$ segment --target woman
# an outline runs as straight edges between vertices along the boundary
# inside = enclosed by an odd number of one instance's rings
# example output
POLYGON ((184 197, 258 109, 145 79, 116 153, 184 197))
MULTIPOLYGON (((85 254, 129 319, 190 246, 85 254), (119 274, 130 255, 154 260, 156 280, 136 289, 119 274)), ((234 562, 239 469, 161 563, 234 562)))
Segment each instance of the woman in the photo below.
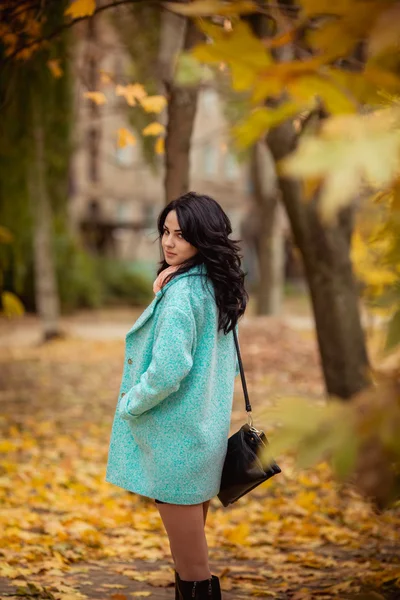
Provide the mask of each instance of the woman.
POLYGON ((232 231, 229 219, 217 202, 210 197, 190 192, 168 204, 157 217, 163 257, 154 285, 155 297, 126 335, 126 352, 121 387, 112 429, 107 468, 106 481, 146 497, 154 498, 167 533, 175 566, 176 599, 221 599, 219 578, 211 574, 208 561, 208 549, 204 529, 210 499, 218 494, 229 433, 234 384, 234 378, 239 372, 232 330, 246 309, 248 295, 244 288, 244 272, 240 269, 239 244, 227 238, 232 231))

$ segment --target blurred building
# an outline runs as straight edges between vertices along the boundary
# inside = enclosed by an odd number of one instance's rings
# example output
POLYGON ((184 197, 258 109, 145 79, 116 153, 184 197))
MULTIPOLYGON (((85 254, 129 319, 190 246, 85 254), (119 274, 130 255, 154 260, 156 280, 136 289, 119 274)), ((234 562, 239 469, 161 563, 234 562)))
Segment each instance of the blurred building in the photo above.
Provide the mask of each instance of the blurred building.
MULTIPOLYGON (((115 82, 108 80, 109 74, 117 81, 133 83, 126 75, 129 71, 129 58, 115 31, 107 19, 97 19, 96 31, 89 32, 82 27, 77 45, 75 62, 77 75, 75 100, 77 113, 75 136, 75 151, 71 170, 72 190, 70 206, 71 226, 81 233, 91 247, 100 252, 134 260, 156 262, 160 259, 156 227, 156 218, 164 203, 163 181, 164 177, 163 157, 159 157, 157 174, 145 161, 140 142, 120 148, 117 143, 117 129, 124 127, 136 134, 129 123, 128 110, 143 110, 139 107, 129 108, 124 98, 115 95, 115 82), (94 89, 99 90, 106 96, 107 103, 97 106, 83 94, 94 89)), ((190 189, 213 196, 222 206, 231 220, 235 236, 240 238, 240 224, 251 203, 251 184, 247 165, 240 165, 229 147, 228 130, 223 114, 222 104, 215 90, 210 88, 200 91, 191 149, 190 189)))

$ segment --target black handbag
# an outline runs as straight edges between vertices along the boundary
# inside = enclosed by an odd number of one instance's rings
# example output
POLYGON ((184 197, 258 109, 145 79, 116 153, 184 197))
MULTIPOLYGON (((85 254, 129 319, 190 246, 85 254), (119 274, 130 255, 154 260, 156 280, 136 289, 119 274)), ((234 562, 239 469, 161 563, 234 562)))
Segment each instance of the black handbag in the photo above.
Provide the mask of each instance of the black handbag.
POLYGON ((253 420, 251 414, 251 409, 239 346, 235 329, 233 329, 233 333, 236 347, 245 401, 246 410, 248 414, 248 421, 234 434, 228 440, 227 450, 221 478, 220 490, 217 497, 225 507, 233 503, 266 480, 282 471, 273 459, 261 460, 260 454, 263 449, 268 446, 268 441, 263 431, 257 430, 253 425, 253 420))

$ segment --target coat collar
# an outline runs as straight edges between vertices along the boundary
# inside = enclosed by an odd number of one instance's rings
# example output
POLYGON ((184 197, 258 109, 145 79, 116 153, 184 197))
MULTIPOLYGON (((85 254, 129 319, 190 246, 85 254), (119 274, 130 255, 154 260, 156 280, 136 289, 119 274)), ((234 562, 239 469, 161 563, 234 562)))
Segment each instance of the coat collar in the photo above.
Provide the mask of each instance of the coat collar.
POLYGON ((156 293, 154 298, 152 301, 139 317, 134 324, 130 330, 126 333, 125 339, 132 333, 136 331, 144 325, 152 315, 156 306, 158 302, 162 297, 166 290, 180 279, 192 273, 199 273, 206 274, 207 272, 206 267, 203 263, 199 265, 195 265, 188 271, 184 273, 179 274, 167 283, 156 293))

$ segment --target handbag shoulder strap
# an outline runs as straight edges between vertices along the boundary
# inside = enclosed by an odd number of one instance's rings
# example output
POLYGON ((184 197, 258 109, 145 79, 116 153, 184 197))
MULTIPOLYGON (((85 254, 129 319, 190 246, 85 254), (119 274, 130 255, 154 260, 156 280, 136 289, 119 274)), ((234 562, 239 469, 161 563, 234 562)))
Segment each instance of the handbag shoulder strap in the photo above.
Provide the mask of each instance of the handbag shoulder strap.
POLYGON ((249 412, 252 410, 248 394, 245 376, 240 352, 239 345, 235 328, 233 328, 233 332, 236 349, 238 357, 238 360, 241 378, 244 395, 245 401, 246 411, 249 412))

